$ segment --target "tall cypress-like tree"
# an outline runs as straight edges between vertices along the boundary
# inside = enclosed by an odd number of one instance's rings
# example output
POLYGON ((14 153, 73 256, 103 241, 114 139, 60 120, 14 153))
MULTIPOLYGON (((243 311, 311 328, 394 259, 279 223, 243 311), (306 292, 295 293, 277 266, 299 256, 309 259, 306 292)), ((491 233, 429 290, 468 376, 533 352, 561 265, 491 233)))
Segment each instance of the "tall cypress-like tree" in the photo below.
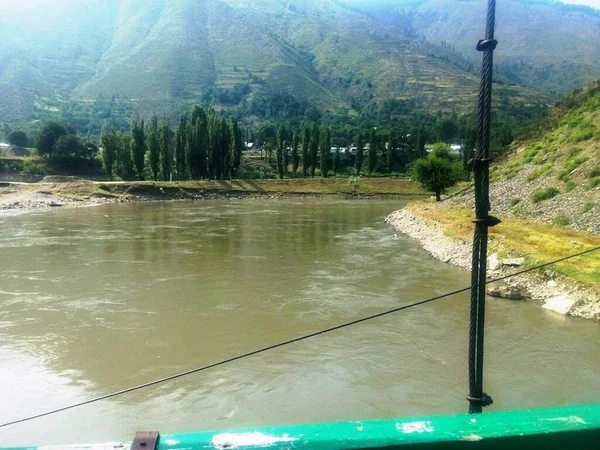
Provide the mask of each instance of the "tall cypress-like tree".
POLYGON ((310 145, 311 137, 310 132, 311 134, 311 129, 309 124, 305 124, 303 129, 302 148, 302 155, 301 157, 302 161, 303 169, 302 173, 305 178, 307 177, 310 165, 309 149, 310 145))
POLYGON ((175 166, 177 174, 178 179, 183 179, 187 177, 188 170, 186 166, 186 157, 185 153, 187 133, 188 124, 187 115, 183 113, 180 118, 180 122, 176 132, 175 155, 175 166))
POLYGON ((285 171, 284 164, 284 149, 286 145, 285 138, 285 128, 282 124, 278 131, 278 138, 276 154, 277 167, 280 180, 284 178, 285 171))
POLYGON ((364 160, 364 145, 361 133, 359 131, 356 138, 356 157, 355 164, 356 176, 360 176, 364 160))
POLYGON ((224 118, 223 120, 222 118, 220 128, 220 148, 221 174, 221 180, 229 177, 231 172, 232 162, 232 155, 231 148, 232 140, 231 129, 224 118))
POLYGON ((208 125, 209 138, 208 157, 208 175, 210 179, 218 179, 220 174, 220 159, 219 161, 220 153, 220 122, 213 111, 209 112, 208 125))
POLYGON ((160 167, 160 148, 159 129, 158 118, 154 112, 150 120, 148 136, 149 161, 153 179, 156 181, 159 177, 160 167))
POLYGON ((297 130, 293 135, 292 142, 292 150, 291 154, 292 164, 292 174, 294 178, 295 178, 299 165, 299 157, 298 153, 299 141, 299 134, 297 130))
POLYGON ((145 159, 147 148, 144 121, 143 119, 139 122, 134 120, 131 127, 132 139, 130 144, 131 152, 131 156, 138 179, 143 181, 144 177, 145 159))
POLYGON ((391 177, 392 170, 395 159, 395 154, 397 143, 396 133, 392 131, 389 136, 387 149, 386 154, 386 166, 388 177, 391 177))
POLYGON ((370 134, 369 142, 368 165, 368 171, 370 177, 374 171, 376 167, 377 161, 377 137, 374 129, 371 129, 370 134))
POLYGON ((327 179, 330 165, 331 132, 331 131, 328 127, 321 131, 320 142, 320 164, 321 176, 327 179))
POLYGON ((161 172, 163 180, 168 181, 170 180, 172 172, 173 160, 173 154, 171 144, 171 134, 172 132, 170 128, 168 118, 167 120, 166 116, 160 128, 160 136, 161 172))
POLYGON ((204 110, 200 108, 200 112, 196 124, 196 132, 197 158, 198 176, 205 179, 208 175, 208 154, 210 142, 208 118, 204 110))
POLYGON ((133 178, 135 173, 130 152, 130 145, 131 137, 123 132, 118 132, 116 135, 116 140, 117 144, 116 149, 116 157, 114 171, 119 177, 125 180, 133 178))
POLYGON ((115 131, 106 127, 103 127, 101 133, 101 142, 103 147, 102 156, 102 160, 104 168, 109 179, 113 178, 114 165, 116 160, 118 148, 118 139, 115 131))
POLYGON ((290 157, 289 152, 289 131, 286 126, 284 129, 284 136, 283 157, 283 163, 284 173, 285 175, 288 171, 290 157))
POLYGON ((244 144, 243 143, 242 131, 239 127, 238 122, 234 119, 232 123, 231 133, 232 135, 232 142, 231 149, 232 153, 231 178, 236 179, 238 171, 241 164, 242 153, 244 144))
POLYGON ((317 125, 313 124, 310 135, 311 135, 310 146, 310 150, 311 164, 310 168, 311 172, 311 177, 314 177, 316 169, 318 162, 319 136, 319 129, 317 125))

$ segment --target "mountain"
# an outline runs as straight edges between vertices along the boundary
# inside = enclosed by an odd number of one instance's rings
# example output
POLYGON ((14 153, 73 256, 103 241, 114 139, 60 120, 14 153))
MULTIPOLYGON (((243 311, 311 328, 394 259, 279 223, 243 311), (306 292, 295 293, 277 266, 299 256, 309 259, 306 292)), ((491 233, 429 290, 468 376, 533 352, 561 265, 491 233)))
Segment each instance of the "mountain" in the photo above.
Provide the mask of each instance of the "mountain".
MULTIPOLYGON (((354 115, 390 101, 397 110, 441 111, 462 113, 474 111, 479 83, 477 73, 481 57, 470 50, 480 36, 485 15, 482 0, 397 0, 367 2, 332 0, 30 0, 21 4, 0 1, 0 120, 10 122, 58 116, 86 124, 93 106, 108 118, 118 109, 122 113, 158 111, 174 115, 194 102, 211 103, 218 109, 234 109, 238 114, 258 120, 315 115, 324 112, 354 115)), ((522 30, 530 26, 523 16, 504 29, 499 18, 499 37, 505 49, 522 42, 509 59, 497 51, 504 69, 499 73, 495 91, 497 108, 507 110, 550 103, 550 97, 530 87, 553 90, 552 84, 564 78, 571 89, 600 67, 595 39, 582 40, 584 33, 598 17, 586 10, 579 13, 579 21, 562 19, 568 8, 537 0, 533 7, 546 11, 533 31, 524 34, 522 30), (547 43, 573 52, 563 54, 526 41, 535 31, 558 24, 562 34, 547 43), (544 70, 549 72, 547 86, 534 83, 544 70), (577 38, 569 46, 560 39, 567 31, 577 38), (528 52, 537 55, 529 63, 517 63, 528 52), (578 70, 577 74, 554 73, 568 66, 578 70)), ((522 1, 511 0, 504 3, 524 8, 522 1)))
MULTIPOLYGON (((500 41, 494 56, 500 73, 521 84, 550 93, 564 95, 600 77, 600 10, 578 5, 568 5, 552 0, 504 0, 497 3, 496 38, 500 41)), ((481 0, 339 0, 342 4, 369 15, 382 23, 420 35, 430 42, 450 47, 471 61, 479 61, 480 57, 474 48, 477 41, 483 38, 487 1, 481 0)))

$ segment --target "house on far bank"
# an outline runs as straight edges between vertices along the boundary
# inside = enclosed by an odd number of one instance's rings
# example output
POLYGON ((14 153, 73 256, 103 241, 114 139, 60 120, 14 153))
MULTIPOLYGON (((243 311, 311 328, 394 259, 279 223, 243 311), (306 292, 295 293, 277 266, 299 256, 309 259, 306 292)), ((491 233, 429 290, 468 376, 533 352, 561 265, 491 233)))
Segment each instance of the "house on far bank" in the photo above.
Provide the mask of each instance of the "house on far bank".
POLYGON ((457 144, 452 144, 450 147, 453 152, 459 154, 462 152, 462 146, 457 144))

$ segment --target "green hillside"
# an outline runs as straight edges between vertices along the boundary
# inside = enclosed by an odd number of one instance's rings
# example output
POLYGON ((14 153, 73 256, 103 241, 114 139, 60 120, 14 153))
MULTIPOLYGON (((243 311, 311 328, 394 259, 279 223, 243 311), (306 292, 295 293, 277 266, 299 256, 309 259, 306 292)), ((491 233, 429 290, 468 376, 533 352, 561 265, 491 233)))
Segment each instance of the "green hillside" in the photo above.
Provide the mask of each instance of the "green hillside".
MULTIPOLYGON (((554 107, 528 140, 514 144, 510 155, 492 167, 492 177, 493 183, 491 188, 492 206, 496 212, 523 218, 532 219, 594 233, 600 233, 600 137, 600 80, 584 89, 580 89, 554 107)), ((456 202, 472 202, 471 194, 456 202)))
MULTIPOLYGON (((442 47, 413 32, 405 30, 334 0, 289 1, 259 0, 174 0, 167 2, 159 0, 60 0, 53 2, 34 0, 20 5, 0 5, 0 122, 23 122, 55 116, 85 123, 94 110, 101 110, 97 99, 116 99, 119 112, 115 118, 115 108, 99 118, 121 121, 124 116, 156 110, 173 116, 197 102, 234 111, 240 115, 258 120, 304 116, 316 112, 338 113, 351 116, 391 99, 404 102, 406 107, 421 111, 471 112, 474 108, 478 85, 477 72, 479 65, 446 46, 442 47)), ((505 110, 548 103, 549 98, 534 91, 505 83, 495 87, 496 104, 505 110)))

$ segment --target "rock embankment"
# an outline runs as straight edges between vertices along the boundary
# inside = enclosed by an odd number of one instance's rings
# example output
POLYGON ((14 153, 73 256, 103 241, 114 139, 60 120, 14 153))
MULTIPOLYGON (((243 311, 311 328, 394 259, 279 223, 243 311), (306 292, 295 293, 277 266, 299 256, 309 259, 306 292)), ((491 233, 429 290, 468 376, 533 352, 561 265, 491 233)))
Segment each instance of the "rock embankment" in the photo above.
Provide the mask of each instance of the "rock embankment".
MULTIPOLYGON (((522 261, 515 259, 498 261, 497 255, 492 254, 488 261, 488 280, 509 276, 502 285, 492 285, 488 293, 495 296, 516 300, 520 298, 528 299, 543 304, 545 308, 562 314, 591 319, 600 319, 600 303, 595 292, 591 290, 554 275, 551 271, 547 271, 542 275, 531 273, 514 276, 510 275, 519 271, 522 261)), ((415 239, 422 245, 424 249, 434 257, 444 262, 453 264, 465 270, 471 270, 471 243, 449 237, 444 232, 444 228, 440 224, 430 220, 426 220, 407 209, 403 209, 393 213, 385 220, 399 231, 415 239)))

